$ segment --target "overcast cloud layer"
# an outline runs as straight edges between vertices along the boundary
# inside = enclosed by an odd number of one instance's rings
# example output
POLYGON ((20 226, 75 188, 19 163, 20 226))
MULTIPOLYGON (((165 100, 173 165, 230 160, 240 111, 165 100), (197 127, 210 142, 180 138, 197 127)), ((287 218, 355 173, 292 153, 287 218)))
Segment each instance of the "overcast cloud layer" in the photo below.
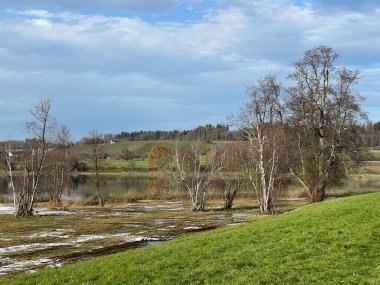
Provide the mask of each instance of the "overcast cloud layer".
POLYGON ((358 90, 368 99, 364 106, 371 120, 380 121, 380 31, 380 5, 378 1, 295 1, 279 0, 232 1, 172 0, 148 1, 134 0, 90 1, 69 1, 49 0, 29 1, 15 0, 11 4, 0 1, 0 114, 1 139, 12 138, 25 138, 24 122, 30 120, 29 109, 41 99, 49 97, 53 99, 53 113, 61 123, 70 127, 76 140, 95 128, 107 134, 133 130, 180 129, 193 128, 200 124, 225 122, 226 113, 236 112, 246 99, 245 88, 267 73, 277 74, 282 81, 292 69, 292 63, 302 57, 303 51, 321 44, 334 47, 341 55, 339 64, 360 69, 362 76, 358 90))

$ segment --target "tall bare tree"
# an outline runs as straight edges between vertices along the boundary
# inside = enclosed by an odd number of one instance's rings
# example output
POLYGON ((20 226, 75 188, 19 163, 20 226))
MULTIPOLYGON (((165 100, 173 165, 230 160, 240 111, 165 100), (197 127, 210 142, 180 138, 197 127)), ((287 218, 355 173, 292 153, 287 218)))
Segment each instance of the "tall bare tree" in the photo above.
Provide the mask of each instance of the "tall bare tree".
POLYGON ((46 158, 50 139, 51 124, 52 120, 50 117, 50 111, 52 103, 51 99, 44 99, 31 109, 31 115, 33 116, 34 120, 26 124, 27 130, 32 137, 26 150, 23 155, 22 161, 23 169, 23 184, 22 191, 16 196, 16 216, 22 216, 33 215, 33 208, 36 196, 40 185, 41 179, 46 162, 46 158))
POLYGON ((202 155, 205 151, 204 144, 198 141, 189 147, 179 150, 177 143, 174 157, 176 168, 177 169, 173 172, 175 180, 186 188, 190 197, 191 211, 204 211, 206 206, 208 189, 217 172, 222 169, 222 161, 221 156, 217 154, 218 148, 215 146, 208 151, 207 155, 202 155))
POLYGON ((281 91, 281 87, 274 76, 267 76, 259 81, 258 79, 258 84, 248 88, 249 101, 237 116, 232 116, 232 120, 240 129, 244 138, 247 140, 246 148, 243 154, 245 170, 256 193, 261 212, 264 213, 272 213, 274 208, 275 196, 278 186, 277 182, 279 175, 281 165, 283 132, 282 125, 282 109, 280 99, 281 91))
POLYGON ((232 208, 234 200, 238 193, 241 188, 245 182, 245 172, 243 156, 243 150, 244 142, 234 142, 220 145, 221 151, 218 152, 221 157, 223 167, 218 173, 220 179, 218 184, 223 190, 224 205, 224 209, 228 210, 232 208))
POLYGON ((14 182, 14 177, 13 173, 14 165, 13 156, 14 156, 12 152, 11 144, 9 141, 8 144, 9 145, 5 144, 4 145, 0 150, 1 167, 0 170, 1 176, 5 177, 8 179, 9 185, 12 190, 13 201, 14 209, 16 209, 16 192, 14 182))
POLYGON ((67 177, 70 170, 70 163, 72 156, 70 138, 70 133, 69 129, 65 126, 57 126, 54 137, 54 147, 48 152, 46 170, 44 174, 44 187, 48 192, 50 196, 51 202, 55 203, 57 206, 61 206, 61 198, 64 188, 67 177))
POLYGON ((337 164, 344 159, 354 158, 355 142, 355 124, 366 118, 359 104, 365 99, 353 90, 353 86, 359 81, 359 73, 344 67, 336 67, 336 61, 339 55, 334 49, 324 46, 320 46, 304 52, 304 57, 294 64, 295 70, 289 77, 294 81, 295 85, 287 90, 288 94, 287 105, 289 112, 288 122, 289 128, 287 133, 291 134, 289 142, 290 149, 297 149, 289 158, 289 169, 293 176, 298 180, 308 193, 311 202, 318 202, 323 200, 331 175, 337 164))
POLYGON ((103 135, 97 131, 96 130, 89 133, 89 140, 91 145, 90 152, 88 155, 89 159, 91 160, 95 170, 96 186, 98 202, 99 206, 103 207, 104 205, 104 201, 103 197, 101 193, 101 187, 102 181, 100 173, 101 168, 101 164, 104 162, 105 156, 105 152, 101 144, 103 141, 103 135))

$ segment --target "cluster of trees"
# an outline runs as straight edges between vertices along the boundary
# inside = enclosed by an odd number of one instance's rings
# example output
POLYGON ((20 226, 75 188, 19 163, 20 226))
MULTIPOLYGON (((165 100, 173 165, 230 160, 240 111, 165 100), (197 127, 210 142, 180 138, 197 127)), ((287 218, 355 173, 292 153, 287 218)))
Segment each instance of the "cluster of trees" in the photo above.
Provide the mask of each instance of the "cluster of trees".
POLYGON ((205 207, 208 189, 213 179, 218 175, 225 178, 225 208, 232 206, 233 199, 244 175, 248 178, 256 195, 262 213, 272 213, 277 195, 281 188, 283 177, 290 175, 300 183, 308 194, 310 202, 319 202, 324 199, 327 187, 335 180, 344 178, 346 174, 366 158, 366 152, 359 149, 361 126, 367 118, 359 106, 364 99, 352 88, 359 80, 359 72, 335 65, 338 54, 332 48, 320 46, 305 52, 304 57, 295 63, 294 70, 288 77, 294 82, 291 87, 283 88, 274 75, 270 75, 258 80, 257 84, 248 88, 249 100, 239 114, 231 115, 229 120, 238 127, 244 139, 242 142, 233 144, 215 144, 208 152, 206 157, 202 157, 202 147, 197 143, 189 147, 175 150, 172 165, 172 176, 189 191, 192 211, 202 211, 205 207), (228 173, 238 174, 232 179, 226 178, 228 173))
POLYGON ((371 148, 380 146, 380 122, 373 123, 369 121, 366 125, 362 126, 361 135, 361 142, 362 146, 367 147, 371 147, 371 148))
POLYGON ((58 126, 54 119, 50 117, 51 100, 49 99, 39 101, 41 102, 32 108, 31 113, 33 121, 27 123, 26 126, 29 133, 33 138, 26 143, 23 150, 16 155, 12 153, 12 147, 10 143, 1 149, 2 168, 9 180, 13 195, 13 199, 16 216, 24 216, 33 215, 33 208, 35 200, 41 188, 46 189, 49 194, 52 201, 60 203, 64 182, 70 169, 70 161, 72 157, 70 151, 70 133, 66 126, 58 126), (19 187, 15 187, 13 171, 17 170, 22 177, 22 185, 19 187), (54 144, 54 148, 50 147, 54 144))
POLYGON ((242 140, 239 132, 230 130, 229 125, 218 124, 215 126, 208 124, 204 126, 199 126, 193 130, 177 131, 179 130, 167 131, 149 131, 127 132, 122 132, 113 136, 114 139, 121 139, 131 141, 147 141, 151 140, 158 141, 164 141, 168 140, 172 141, 177 140, 189 140, 216 141, 233 141, 242 140))

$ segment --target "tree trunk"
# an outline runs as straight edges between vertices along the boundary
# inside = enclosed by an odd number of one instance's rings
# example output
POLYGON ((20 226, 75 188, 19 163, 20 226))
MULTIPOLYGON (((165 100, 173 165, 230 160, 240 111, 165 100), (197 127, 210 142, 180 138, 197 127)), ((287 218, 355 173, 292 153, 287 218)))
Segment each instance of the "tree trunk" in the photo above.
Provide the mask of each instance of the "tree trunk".
POLYGON ((224 204, 224 208, 225 210, 229 210, 232 209, 233 203, 233 201, 229 199, 225 199, 224 204))
POLYGON ((229 190, 224 192, 224 209, 226 210, 230 210, 232 208, 234 199, 237 193, 237 190, 236 190, 231 193, 231 191, 229 190))
POLYGON ((321 202, 324 200, 325 196, 325 186, 320 186, 322 187, 318 187, 311 189, 309 189, 308 192, 311 204, 312 203, 316 203, 321 202))
POLYGON ((267 198, 261 202, 260 207, 261 213, 265 214, 269 214, 272 215, 273 213, 274 206, 271 198, 267 198))
POLYGON ((196 192, 192 193, 191 202, 191 211, 196 212, 201 212, 205 210, 206 200, 206 195, 203 193, 200 198, 199 195, 199 193, 194 193, 196 192))
POLYGON ((30 203, 28 200, 27 196, 23 195, 25 194, 20 194, 17 198, 17 204, 15 212, 15 216, 17 217, 21 217, 30 216, 34 215, 34 210, 29 207, 30 203))
POLYGON ((104 201, 101 194, 100 189, 100 183, 101 182, 97 181, 97 192, 98 202, 100 207, 104 207, 104 201))

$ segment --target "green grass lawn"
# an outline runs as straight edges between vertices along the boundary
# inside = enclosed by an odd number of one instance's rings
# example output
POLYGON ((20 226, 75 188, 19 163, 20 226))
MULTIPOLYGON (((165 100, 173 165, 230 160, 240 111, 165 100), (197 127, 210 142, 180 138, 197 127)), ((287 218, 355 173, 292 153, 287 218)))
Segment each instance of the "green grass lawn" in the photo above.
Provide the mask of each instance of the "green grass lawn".
MULTIPOLYGON (((131 168, 131 164, 130 161, 119 159, 121 160, 111 159, 107 159, 102 163, 102 167, 107 169, 112 168, 125 169, 129 169, 131 168)), ((146 159, 142 160, 135 160, 135 165, 133 166, 137 169, 149 170, 148 164, 148 160, 146 159)))
POLYGON ((380 157, 380 152, 376 151, 371 151, 370 154, 376 157, 380 157))
POLYGON ((0 284, 380 284, 380 192, 326 201, 319 204, 309 205, 289 213, 274 217, 269 217, 243 225, 225 228, 181 238, 155 246, 125 252, 75 264, 56 269, 51 269, 13 279, 0 279, 0 284))

